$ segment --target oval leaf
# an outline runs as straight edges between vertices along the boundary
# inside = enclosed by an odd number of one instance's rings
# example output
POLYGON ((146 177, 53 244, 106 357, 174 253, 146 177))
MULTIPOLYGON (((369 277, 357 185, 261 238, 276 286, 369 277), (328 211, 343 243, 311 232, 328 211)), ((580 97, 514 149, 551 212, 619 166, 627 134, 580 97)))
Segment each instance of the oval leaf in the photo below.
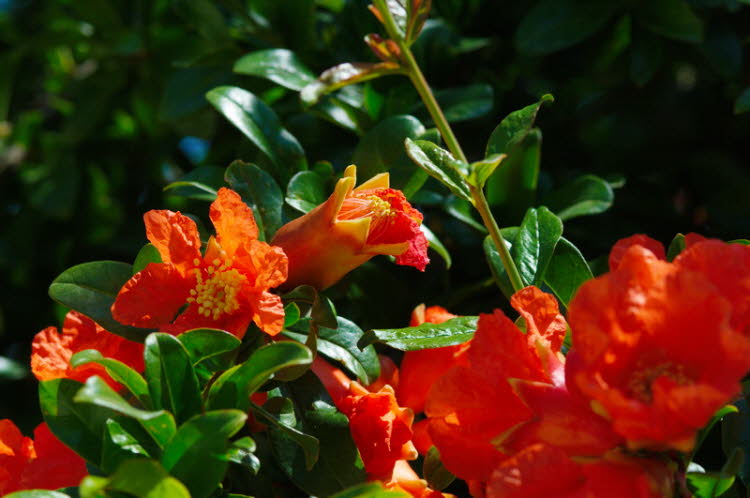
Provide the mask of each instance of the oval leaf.
POLYGON ((361 349, 377 342, 384 343, 395 349, 407 351, 436 348, 461 344, 472 338, 476 330, 477 316, 463 316, 454 318, 440 324, 426 323, 418 326, 395 329, 374 329, 367 331, 357 344, 361 349))
POLYGON ((250 53, 237 60, 233 69, 236 73, 262 77, 291 90, 299 91, 315 80, 315 76, 292 51, 285 49, 269 49, 250 53))

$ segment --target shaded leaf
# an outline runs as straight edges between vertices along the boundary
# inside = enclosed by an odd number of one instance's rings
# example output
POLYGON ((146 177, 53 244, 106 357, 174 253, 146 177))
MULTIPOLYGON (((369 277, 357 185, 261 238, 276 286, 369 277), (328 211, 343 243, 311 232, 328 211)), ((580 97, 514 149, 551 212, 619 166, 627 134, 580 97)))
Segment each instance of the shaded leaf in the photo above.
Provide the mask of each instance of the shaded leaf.
POLYGON ((464 316, 454 318, 440 324, 426 323, 418 326, 394 329, 374 329, 367 331, 359 341, 358 346, 363 348, 377 342, 384 343, 395 349, 407 351, 436 348, 461 344, 472 338, 476 329, 477 317, 473 316, 464 316))
POLYGON ((285 49, 270 49, 252 52, 242 57, 234 63, 233 71, 237 73, 262 77, 291 90, 299 91, 315 80, 315 76, 292 51, 285 49))
POLYGON ((609 183, 595 175, 583 175, 572 182, 556 190, 544 199, 544 204, 554 211, 561 220, 565 221, 580 216, 598 214, 610 208, 614 200, 614 193, 609 183))
POLYGON ((349 85, 363 82, 386 75, 400 74, 402 71, 399 65, 393 62, 382 62, 378 63, 345 63, 329 68, 320 75, 318 79, 309 84, 302 89, 300 93, 300 97, 303 103, 307 106, 313 105, 324 95, 349 85))
POLYGON ((310 171, 303 171, 296 174, 290 181, 287 187, 286 203, 303 213, 307 213, 327 200, 325 183, 324 179, 317 173, 310 171))
POLYGON ((471 195, 465 177, 468 165, 456 159, 447 151, 428 141, 422 140, 413 141, 407 137, 405 141, 407 153, 414 163, 446 186, 457 196, 471 203, 471 195))
POLYGON ((151 408, 151 401, 147 384, 141 375, 130 367, 119 361, 114 359, 104 357, 99 351, 92 349, 88 349, 74 354, 70 359, 70 364, 73 368, 90 363, 95 363, 104 366, 107 373, 112 379, 126 387, 146 408, 151 408))
POLYGON ((547 267, 553 255, 557 243, 562 235, 563 227, 561 220, 545 207, 529 208, 519 228, 510 252, 525 285, 531 285, 540 286, 544 278, 547 267))
POLYGON ((635 19, 643 26, 655 33, 668 38, 691 43, 700 43, 703 39, 703 22, 695 14, 684 0, 655 0, 639 4, 634 13, 635 19))
POLYGON ((512 148, 521 143, 531 131, 538 112, 544 103, 551 103, 555 101, 551 94, 545 94, 535 103, 513 112, 504 118, 501 122, 493 131, 488 141, 485 156, 488 157, 494 154, 511 154, 512 148))
POLYGON ((194 366, 205 360, 236 349, 240 346, 241 342, 237 337, 223 330, 217 329, 193 329, 180 334, 177 338, 185 348, 190 358, 191 362, 194 366))
POLYGON ((556 246, 552 257, 544 275, 544 282, 565 306, 567 306, 580 286, 586 281, 593 278, 593 274, 582 254, 572 243, 561 236, 556 246))

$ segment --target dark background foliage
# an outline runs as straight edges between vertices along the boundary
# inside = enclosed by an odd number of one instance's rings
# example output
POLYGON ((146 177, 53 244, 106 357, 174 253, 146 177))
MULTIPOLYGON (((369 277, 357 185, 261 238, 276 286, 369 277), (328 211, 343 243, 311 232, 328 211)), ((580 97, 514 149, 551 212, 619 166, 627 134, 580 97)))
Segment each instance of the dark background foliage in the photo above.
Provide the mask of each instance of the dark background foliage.
MULTIPOLYGON (((145 240, 141 217, 148 209, 165 207, 205 215, 208 203, 163 192, 162 187, 189 174, 215 184, 223 168, 236 158, 268 166, 255 147, 207 103, 205 93, 218 85, 236 85, 251 91, 272 107, 306 151, 309 164, 328 160, 337 172, 350 163, 361 136, 389 115, 414 114, 429 128, 429 118, 406 78, 381 78, 342 95, 339 104, 353 116, 347 128, 324 117, 320 108, 304 109, 297 94, 260 78, 233 73, 234 62, 248 52, 277 47, 292 50, 316 74, 339 62, 375 60, 361 37, 380 28, 363 0, 154 0, 0 0, 0 353, 0 418, 11 417, 27 432, 39 421, 35 380, 26 373, 32 336, 46 325, 58 325, 64 312, 47 297, 47 285, 64 269, 81 262, 102 259, 131 261, 145 240)), ((617 239, 639 231, 668 243, 675 233, 693 231, 726 239, 745 238, 750 231, 747 154, 750 119, 750 93, 744 93, 750 70, 745 54, 750 38, 750 6, 739 0, 545 0, 533 2, 438 0, 414 52, 435 90, 455 89, 442 97, 469 160, 482 159, 488 136, 505 114, 536 101, 543 93, 552 93, 557 101, 542 109, 538 122, 544 137, 538 198, 584 173, 594 173, 616 187, 614 204, 606 213, 566 221, 565 234, 589 260, 599 261, 617 239)), ((425 275, 376 257, 328 292, 340 312, 365 327, 405 326, 411 309, 420 302, 446 305, 460 313, 475 313, 506 304, 488 278, 481 242, 483 235, 422 195, 414 201, 454 258, 450 270, 436 253, 425 275)), ((524 211, 497 203, 495 212, 503 226, 517 225, 524 211)))

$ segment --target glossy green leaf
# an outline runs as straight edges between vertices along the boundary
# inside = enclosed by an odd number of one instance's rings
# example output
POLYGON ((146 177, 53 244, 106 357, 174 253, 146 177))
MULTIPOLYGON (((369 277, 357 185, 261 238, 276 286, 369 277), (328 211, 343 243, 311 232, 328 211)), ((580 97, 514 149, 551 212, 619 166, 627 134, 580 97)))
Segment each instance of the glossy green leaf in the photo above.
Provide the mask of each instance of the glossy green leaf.
POLYGON ((225 179, 229 186, 241 195, 244 201, 252 207, 256 221, 264 240, 270 240, 275 233, 282 224, 283 195, 281 189, 271 175, 254 164, 237 160, 231 163, 225 173, 225 179))
POLYGON ((145 343, 144 357, 145 363, 145 373, 154 408, 167 410, 173 414, 178 423, 183 421, 200 412, 202 404, 199 385, 188 351, 176 337, 165 333, 153 333, 148 336, 145 343))
POLYGON ((440 453, 436 447, 431 446, 424 458, 422 474, 427 481, 430 488, 437 490, 443 490, 455 480, 455 476, 448 471, 441 462, 440 453))
MULTIPOLYGON (((483 242, 483 247, 486 259, 494 280, 505 296, 510 299, 515 292, 506 271, 494 242, 490 236, 486 236, 483 242)), ((512 231, 507 228, 500 230, 510 250, 512 250, 512 243, 507 241, 514 240, 518 231, 518 227, 511 227, 512 231)))
POLYGON ((215 329, 193 329, 179 335, 177 338, 185 348, 190 358, 192 364, 195 365, 205 360, 236 349, 240 346, 241 342, 237 337, 223 330, 215 329))
POLYGON ((158 446, 154 446, 150 436, 144 432, 135 420, 124 417, 117 419, 109 419, 106 423, 106 433, 104 438, 101 470, 106 472, 115 470, 123 461, 138 457, 148 457, 159 454, 160 450, 158 446))
POLYGON ((64 493, 58 491, 48 490, 23 490, 4 495, 4 498, 70 498, 70 496, 64 493))
POLYGON ((277 398, 282 403, 276 403, 275 408, 279 408, 273 414, 267 410, 255 404, 251 403, 251 410, 265 422, 272 425, 272 431, 276 431, 299 446, 303 452, 306 469, 312 469, 319 457, 320 445, 318 439, 295 428, 296 418, 293 405, 288 398, 277 398))
POLYGON ((461 344, 472 338, 476 329, 477 317, 473 316, 464 316, 454 318, 440 324, 426 323, 418 326, 395 329, 374 329, 367 331, 359 341, 358 346, 363 348, 377 342, 384 343, 395 349, 407 351, 436 348, 461 344))
POLYGON ((303 171, 296 174, 290 181, 287 187, 286 199, 286 203, 303 213, 309 212, 327 199, 326 188, 324 179, 317 173, 310 171, 303 171))
POLYGON ((233 70, 237 73, 261 77, 269 80, 288 89, 299 91, 315 80, 315 76, 292 51, 285 49, 268 49, 252 52, 242 57, 235 62, 233 70))
POLYGON ((27 376, 29 372, 22 364, 14 360, 1 356, 0 357, 0 382, 7 380, 18 380, 27 376))
POLYGON ((237 87, 224 86, 215 88, 206 94, 207 100, 233 124, 273 162, 282 179, 286 181, 296 172, 307 169, 307 164, 304 152, 296 138, 283 128, 275 112, 252 93, 237 87))
POLYGON ((188 489, 193 498, 201 498, 209 496, 223 480, 228 464, 225 454, 229 448, 229 439, 244 426, 247 416, 245 412, 238 410, 216 410, 195 416, 180 426, 177 432, 164 449, 161 461, 164 467, 173 476, 179 479, 188 489))
POLYGON ((414 163, 446 186, 458 197, 471 202, 471 195, 464 176, 469 166, 456 159, 447 151, 428 141, 421 140, 413 141, 407 137, 405 144, 407 153, 414 163))
POLYGON ((394 188, 401 188, 406 186, 414 172, 414 165, 407 155, 403 145, 406 138, 416 139, 422 136, 426 130, 418 119, 409 115, 397 115, 386 118, 372 128, 362 137, 353 154, 352 161, 358 168, 358 175, 364 179, 372 177, 379 173, 389 172, 391 177, 391 183, 394 188))
POLYGON ((748 87, 739 95, 735 101, 734 108, 734 113, 737 114, 745 113, 750 111, 750 87, 748 87))
POLYGON ((522 221, 510 252, 525 285, 533 285, 540 286, 544 279, 545 273, 563 231, 563 225, 559 218, 545 207, 541 207, 537 209, 531 207, 522 221))
MULTIPOLYGON (((726 417, 731 414, 739 414, 739 409, 733 405, 726 405, 721 408, 713 415, 709 421, 698 433, 692 455, 693 458, 697 452, 701 447, 703 443, 714 426, 722 421, 726 417)), ((736 469, 734 473, 737 473, 736 469)))
POLYGON ((580 216, 598 214, 610 208, 614 200, 614 194, 612 188, 608 182, 594 175, 583 175, 572 182, 556 190, 545 198, 544 202, 561 220, 565 221, 580 216))
POLYGON ((314 287, 307 285, 302 285, 283 295, 282 298, 285 303, 292 302, 296 303, 301 306, 302 316, 308 316, 318 325, 334 329, 336 328, 338 323, 335 310, 331 301, 319 293, 314 287))
POLYGON ((292 302, 284 305, 284 328, 287 329, 293 326, 300 320, 301 316, 301 312, 299 307, 296 303, 292 302))
MULTIPOLYGON (((357 376, 364 385, 370 384, 376 380, 380 374, 380 365, 376 351, 373 347, 367 347, 361 350, 357 345, 364 333, 356 324, 342 317, 337 317, 338 329, 332 329, 325 327, 318 327, 318 333, 317 348, 320 353, 343 364, 345 368, 357 376)), ((284 334, 300 342, 305 342, 305 334, 309 333, 310 319, 302 319, 295 327, 293 332, 286 331, 284 334)))
POLYGON ((181 180, 179 181, 173 182, 163 188, 163 192, 173 191, 179 189, 189 188, 199 193, 200 194, 187 196, 185 197, 197 198, 200 200, 205 200, 212 201, 216 198, 217 194, 216 190, 202 183, 194 181, 181 180))
POLYGON ((642 25, 653 32, 662 36, 684 42, 698 43, 703 40, 704 29, 702 21, 691 9, 687 2, 683 0, 655 0, 639 4, 634 13, 635 19, 642 25))
POLYGON ((258 447, 255 442, 251 437, 247 436, 232 442, 228 451, 227 452, 227 457, 229 461, 247 468, 253 474, 257 474, 260 469, 261 463, 259 459, 254 453, 258 447))
POLYGON ((587 262, 579 250, 569 241, 562 236, 558 242, 544 275, 544 282, 565 306, 567 306, 580 286, 586 281, 593 278, 593 274, 587 262))
POLYGON ((91 463, 99 466, 102 452, 102 442, 106 428, 106 420, 116 416, 116 411, 88 404, 75 403, 74 397, 83 384, 69 379, 55 379, 39 383, 39 402, 44 419, 55 436, 81 456, 91 463))
POLYGON ((492 154, 483 160, 472 163, 469 167, 470 171, 469 181, 478 188, 482 189, 490 176, 500 164, 508 156, 505 154, 492 154))
POLYGON ((309 106, 315 104, 324 95, 332 92, 351 84, 361 83, 372 79, 387 75, 400 74, 402 71, 398 64, 391 62, 381 62, 379 63, 344 63, 330 68, 325 71, 314 81, 303 88, 300 93, 300 97, 305 106, 309 106))
POLYGON ((52 299, 91 318, 107 330, 137 342, 143 342, 149 331, 122 325, 112 317, 110 309, 121 288, 132 276, 132 268, 129 264, 111 261, 97 261, 82 264, 72 267, 60 274, 52 283, 49 288, 49 294, 52 299))
POLYGON ((521 52, 531 55, 543 55, 555 52, 572 46, 584 40, 603 28, 610 19, 623 7, 622 2, 615 0, 610 1, 590 0, 541 0, 526 14, 516 32, 515 37, 515 44, 521 52))
POLYGON ((495 154, 511 154, 513 148, 522 142, 531 131, 540 108, 546 103, 551 103, 555 101, 552 95, 545 94, 535 103, 513 112, 504 118, 501 122, 493 131, 488 141, 485 154, 487 158, 495 154))
POLYGON ((335 408, 326 390, 314 374, 310 372, 292 382, 283 384, 280 388, 284 396, 293 400, 296 407, 296 428, 301 431, 318 439, 320 443, 320 454, 313 467, 308 467, 305 455, 297 443, 275 427, 271 427, 271 441, 276 462, 292 482, 308 494, 316 496, 329 496, 350 486, 363 482, 366 476, 356 446, 352 440, 347 417, 335 408))
POLYGON ((201 165, 181 176, 178 181, 172 182, 162 190, 176 196, 210 202, 216 199, 217 191, 224 186, 224 168, 208 165, 201 165))
POLYGON ((486 184, 486 197, 490 205, 498 208, 504 219, 520 222, 527 209, 535 205, 540 166, 542 134, 537 128, 532 128, 523 140, 515 147, 511 147, 512 151, 509 157, 505 159, 489 178, 486 184))
POLYGON ((686 247, 686 243, 685 236, 679 232, 673 239, 670 243, 668 247, 666 256, 668 261, 673 261, 686 247))
POLYGON ((210 387, 207 402, 210 409, 237 408, 246 411, 250 405, 249 397, 278 371, 290 366, 309 365, 313 359, 310 350, 303 345, 293 342, 277 342, 258 348, 244 363, 237 365, 223 373, 210 387))
POLYGON ((424 224, 420 225, 421 230, 425 236, 429 243, 429 248, 437 252, 440 257, 444 259, 446 265, 446 269, 450 269, 452 264, 452 260, 450 254, 447 249, 434 233, 424 224))
POLYGON ((157 248, 153 244, 149 243, 141 248, 136 257, 132 267, 132 274, 135 274, 141 271, 150 263, 161 263, 163 262, 157 248))
POLYGON ((356 485, 339 492, 331 496, 330 498, 408 498, 412 496, 411 494, 405 492, 389 490, 384 489, 380 483, 374 482, 369 482, 356 485))
POLYGON ((147 384, 141 375, 130 367, 119 361, 114 359, 104 357, 99 351, 92 349, 88 349, 74 354, 70 359, 70 363, 72 367, 77 368, 78 366, 90 363, 95 363, 105 367, 108 375, 115 381, 121 384, 125 387, 142 403, 144 407, 148 408, 152 405, 147 384))
POLYGON ((694 493, 694 498, 713 498, 721 496, 733 486, 736 475, 743 466, 744 456, 743 449, 738 447, 732 451, 720 472, 710 472, 706 473, 698 472, 687 472, 686 477, 688 488, 694 493))
POLYGON ((108 496, 107 491, 118 493, 123 493, 141 498, 191 498, 191 495, 182 483, 170 475, 157 461, 137 458, 123 462, 109 479, 101 477, 87 476, 82 482, 80 488, 80 498, 100 498, 104 496, 108 496))
POLYGON ((131 405, 101 379, 97 376, 91 376, 73 398, 76 403, 86 403, 116 411, 137 420, 161 448, 174 434, 176 428, 174 419, 171 414, 163 410, 155 411, 147 411, 136 408, 131 405))

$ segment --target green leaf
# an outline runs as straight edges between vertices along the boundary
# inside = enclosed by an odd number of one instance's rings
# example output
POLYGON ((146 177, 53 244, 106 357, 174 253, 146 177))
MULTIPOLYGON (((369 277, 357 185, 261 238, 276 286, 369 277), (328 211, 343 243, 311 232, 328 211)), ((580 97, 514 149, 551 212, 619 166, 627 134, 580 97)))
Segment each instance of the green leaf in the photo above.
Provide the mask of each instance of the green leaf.
POLYGON ((180 177, 178 181, 171 183, 164 188, 163 191, 168 191, 171 195, 210 202, 216 199, 217 191, 224 186, 224 168, 207 165, 199 166, 180 177))
POLYGON ((687 472, 686 477, 688 487, 693 494, 694 498, 714 498, 720 496, 730 489, 734 482, 735 477, 713 472, 706 473, 692 472, 687 472))
POLYGON ((447 213, 459 220, 475 229, 481 233, 487 233, 486 227, 476 220, 474 216, 475 211, 472 204, 470 202, 452 195, 450 195, 445 199, 444 208, 447 213))
POLYGON ((593 278, 593 274, 587 262, 578 249, 569 241, 561 236, 556 246, 552 257, 544 275, 544 282, 565 306, 567 306, 580 286, 586 281, 593 278))
POLYGON ((559 218, 545 207, 541 207, 537 209, 531 207, 522 221, 510 252, 521 276, 524 284, 540 286, 543 281, 547 267, 554 253, 555 248, 563 232, 563 225, 559 218))
POLYGON ((208 101, 257 146, 260 151, 272 161, 284 183, 297 171, 308 169, 304 151, 296 138, 283 128, 275 112, 252 93, 237 87, 224 86, 213 89, 206 94, 208 101))
POLYGON ((195 416, 183 424, 164 449, 161 461, 165 469, 185 485, 193 498, 201 498, 209 496, 223 480, 228 464, 226 454, 229 447, 229 439, 244 426, 247 416, 245 412, 238 410, 218 410, 195 416))
POLYGON ((107 430, 104 440, 101 468, 107 471, 116 469, 123 461, 140 456, 149 457, 153 454, 159 454, 160 450, 152 441, 151 437, 145 433, 139 423, 123 416, 118 419, 109 419, 106 423, 107 430), (127 426, 127 430, 123 424, 127 426))
MULTIPOLYGON (((698 433, 691 457, 691 461, 693 459, 714 426, 727 416, 731 414, 739 414, 739 409, 733 405, 726 405, 721 408, 713 415, 709 421, 698 433)), ((737 470, 736 470, 731 474, 736 474, 737 470)))
POLYGON ((478 188, 482 189, 490 176, 500 164, 507 156, 506 154, 492 154, 483 160, 472 163, 469 167, 470 173, 469 182, 478 188))
POLYGON ((529 55, 546 55, 572 46, 584 40, 603 28, 608 21, 622 8, 622 2, 615 0, 608 1, 592 0, 542 0, 531 9, 522 20, 515 35, 515 44, 520 51, 529 55))
POLYGON ((304 453, 297 444, 275 426, 270 431, 273 451, 277 464, 296 485, 310 495, 319 496, 329 496, 350 486, 363 482, 366 478, 362 463, 350 433, 347 417, 336 409, 324 387, 313 373, 309 372, 296 380, 282 385, 280 389, 283 395, 293 400, 296 407, 296 429, 314 437, 320 442, 320 454, 313 468, 308 468, 304 453))
POLYGON ((435 490, 443 490, 455 480, 455 476, 448 471, 441 462, 440 453, 436 447, 432 446, 428 451, 425 457, 423 465, 423 476, 428 483, 429 487, 435 490))
POLYGON ((750 111, 750 87, 748 87, 738 96, 735 102, 734 107, 734 113, 737 114, 745 113, 750 111))
POLYGON ((309 316, 317 325, 334 329, 338 326, 336 313, 332 303, 326 297, 321 295, 314 287, 307 285, 302 285, 283 295, 282 298, 285 303, 292 302, 302 305, 301 309, 304 316, 309 316))
POLYGON ((110 387, 99 376, 91 376, 73 398, 76 403, 86 403, 116 411, 137 420, 159 446, 163 447, 174 434, 176 429, 175 422, 171 414, 163 410, 155 411, 147 411, 136 408, 127 403, 121 396, 110 387))
POLYGON ((48 490, 23 490, 4 495, 4 498, 70 498, 70 496, 64 493, 56 491, 48 490))
POLYGON ((236 349, 240 346, 241 342, 237 337, 223 330, 221 329, 193 329, 180 334, 177 338, 185 348, 190 358, 192 365, 194 366, 205 360, 236 349))
POLYGON ((80 498, 99 498, 110 495, 105 491, 124 493, 141 498, 191 498, 190 494, 183 484, 173 477, 169 476, 166 470, 156 461, 136 458, 123 462, 109 479, 101 477, 87 476, 82 482, 80 488, 80 498))
POLYGON ((150 263, 161 263, 163 262, 157 248, 153 244, 149 243, 141 248, 136 256, 132 269, 132 273, 133 275, 141 271, 150 263))
POLYGON ((199 384, 188 351, 176 337, 165 333, 153 333, 148 336, 145 342, 144 356, 146 377, 153 404, 155 409, 164 409, 172 413, 179 423, 200 412, 202 404, 199 384))
POLYGON ((546 94, 541 97, 539 101, 514 112, 505 117, 492 133, 488 141, 485 156, 489 157, 494 154, 510 154, 515 146, 521 143, 532 130, 536 117, 541 107, 546 103, 551 103, 555 101, 551 94, 546 94))
POLYGON ((331 496, 330 498, 408 498, 412 496, 411 494, 405 492, 388 490, 384 489, 380 483, 376 482, 370 482, 368 483, 362 483, 346 489, 331 496))
POLYGON ((212 201, 216 198, 217 192, 215 189, 196 181, 182 181, 176 181, 169 184, 162 189, 165 192, 182 188, 184 189, 189 187, 193 190, 198 191, 199 195, 190 195, 184 197, 195 198, 202 200, 212 201))
POLYGON ((428 141, 422 140, 413 141, 407 137, 405 144, 407 153, 414 163, 449 188, 456 196, 470 202, 472 198, 466 182, 465 173, 469 166, 456 159, 447 151, 428 141))
MULTIPOLYGON (((380 363, 374 347, 367 347, 360 350, 357 344, 364 333, 356 324, 342 317, 337 317, 338 329, 332 329, 325 327, 319 327, 317 346, 320 353, 343 364, 345 368, 357 376, 364 385, 372 384, 380 375, 380 363)), ((284 334, 300 342, 304 342, 305 334, 309 333, 310 319, 303 319, 294 327, 294 331, 285 331, 284 334)))
POLYGON ((634 13, 635 19, 646 28, 659 35, 680 41, 695 43, 703 41, 704 28, 703 23, 684 0, 655 0, 639 4, 634 13))
POLYGON ((247 361, 228 370, 219 377, 210 388, 207 403, 210 409, 237 408, 246 411, 250 405, 249 397, 277 372, 287 367, 299 365, 309 365, 313 359, 310 350, 303 345, 293 342, 278 342, 261 347, 254 352, 247 361))
MULTIPOLYGON (((490 236, 486 236, 483 242, 483 247, 488 265, 492 274, 493 279, 505 296, 510 299, 515 292, 503 265, 502 261, 493 240, 490 236)), ((501 232, 510 250, 512 250, 512 243, 509 243, 508 240, 514 240, 518 231, 518 227, 512 227, 512 232, 508 229, 502 229, 501 232), (512 233, 512 236, 509 237, 508 233, 512 233)))
POLYGON ((325 183, 324 179, 317 173, 310 171, 303 171, 296 174, 290 181, 287 187, 286 203, 305 214, 327 200, 325 183))
POLYGON ((583 175, 570 183, 553 192, 544 199, 544 203, 564 221, 580 216, 598 214, 610 208, 614 200, 614 194, 612 188, 608 182, 594 175, 583 175))
POLYGON ((446 266, 446 269, 450 269, 452 264, 452 260, 450 254, 447 249, 443 244, 437 237, 425 224, 421 224, 420 227, 421 230, 425 236, 429 243, 429 248, 433 250, 438 253, 445 262, 446 266))
POLYGON ((678 233, 673 239, 670 243, 667 250, 667 260, 671 262, 686 248, 686 243, 684 234, 678 233))
POLYGON ((245 202, 249 204, 252 208, 261 233, 265 240, 271 240, 273 235, 283 223, 282 218, 283 197, 281 189, 271 175, 254 164, 237 160, 231 163, 225 173, 225 180, 231 188, 240 194, 245 202))
POLYGON ((397 63, 391 62, 381 62, 379 63, 344 63, 330 68, 325 71, 314 81, 303 88, 300 93, 300 97, 304 105, 309 106, 315 104, 324 95, 349 85, 363 82, 386 75, 399 74, 403 72, 397 63))
POLYGON ((277 431, 287 438, 293 441, 303 451, 305 464, 305 469, 312 469, 319 457, 320 446, 317 438, 301 431, 295 427, 296 419, 292 402, 287 398, 279 398, 281 403, 277 403, 279 414, 276 416, 258 405, 251 403, 251 409, 254 413, 273 426, 273 430, 277 431))
POLYGON ((352 161, 358 168, 358 173, 363 178, 370 178, 380 173, 390 172, 392 187, 402 189, 407 185, 415 170, 414 165, 407 155, 404 146, 405 138, 416 139, 424 134, 426 130, 418 119, 409 115, 397 115, 386 118, 372 128, 362 137, 353 154, 352 161))
POLYGON ((98 466, 101 460, 102 450, 102 442, 106 428, 106 420, 115 417, 116 413, 112 410, 87 404, 74 403, 74 397, 83 384, 69 379, 54 379, 39 383, 39 402, 44 419, 55 436, 92 464, 98 466))
POLYGON ((359 348, 363 348, 377 342, 384 343, 395 349, 403 351, 409 351, 436 348, 461 344, 472 338, 476 329, 477 317, 473 316, 461 316, 439 324, 427 323, 414 327, 410 327, 395 329, 374 329, 367 331, 358 343, 359 348))
MULTIPOLYGON (((446 120, 452 123, 460 122, 478 118, 487 114, 492 110, 494 102, 494 92, 492 86, 485 84, 475 84, 467 86, 434 91, 434 95, 444 114, 446 120)), ((410 110, 426 121, 431 121, 431 117, 424 109, 423 105, 419 104, 410 110)))
POLYGON ((71 357, 70 362, 72 367, 77 368, 78 366, 90 363, 95 363, 104 366, 107 373, 113 380, 123 385, 142 403, 144 407, 148 408, 152 405, 147 384, 141 375, 130 367, 119 361, 114 359, 106 358, 98 351, 93 349, 89 349, 78 352, 71 357))
POLYGON ((251 437, 247 436, 232 442, 227 454, 229 461, 247 468, 252 474, 257 475, 260 469, 261 463, 258 457, 254 453, 256 450, 256 443, 251 437))
POLYGON ((535 205, 540 166, 542 134, 538 128, 532 128, 524 140, 515 147, 511 147, 510 156, 503 161, 500 166, 489 178, 486 185, 486 195, 489 205, 500 208, 503 219, 520 221, 528 208, 535 205))
POLYGON ((0 382, 7 380, 19 380, 25 378, 29 372, 27 368, 17 361, 4 357, 0 356, 0 382))
POLYGON ((132 276, 132 268, 129 264, 111 261, 96 261, 73 266, 62 273, 53 281, 49 288, 49 294, 52 299, 67 307, 78 311, 91 318, 107 330, 131 340, 139 342, 143 342, 149 331, 122 325, 112 317, 110 309, 121 288, 132 276))
POLYGON ((285 49, 268 49, 250 53, 237 60, 233 68, 236 73, 262 77, 291 90, 300 91, 307 85, 315 80, 315 76, 292 51, 285 49))
POLYGON ((287 329, 293 326, 300 320, 301 316, 301 312, 299 307, 296 303, 292 302, 284 306, 284 328, 287 329))

